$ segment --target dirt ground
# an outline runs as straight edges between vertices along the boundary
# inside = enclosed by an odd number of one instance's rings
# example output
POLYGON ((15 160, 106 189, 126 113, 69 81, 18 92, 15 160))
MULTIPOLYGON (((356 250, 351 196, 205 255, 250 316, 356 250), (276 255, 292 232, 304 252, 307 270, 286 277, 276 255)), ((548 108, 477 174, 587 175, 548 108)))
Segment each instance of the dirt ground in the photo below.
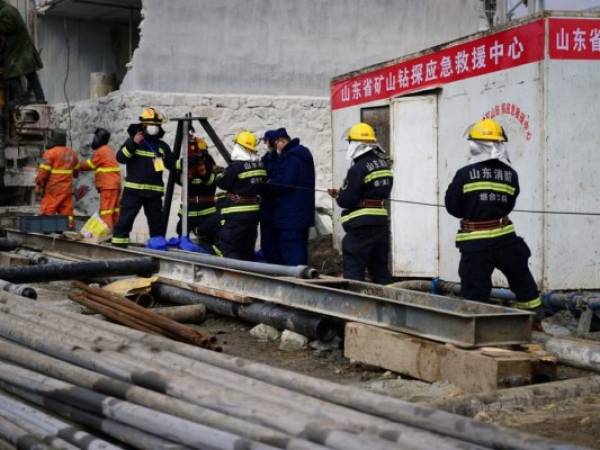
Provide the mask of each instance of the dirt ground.
MULTIPOLYGON (((236 320, 209 314, 207 320, 200 327, 216 336, 225 353, 312 376, 344 384, 351 384, 377 392, 415 402, 451 398, 462 394, 460 389, 448 383, 437 383, 431 384, 401 376, 377 368, 353 362, 343 357, 341 348, 329 350, 315 350, 311 348, 304 351, 290 352, 279 350, 277 342, 263 342, 252 336, 249 332, 254 325, 236 320)), ((521 408, 505 411, 482 412, 477 415, 475 419, 591 448, 600 449, 600 396, 570 399, 545 406, 529 409, 521 408)), ((69 287, 68 283, 55 282, 35 285, 41 301, 65 301, 69 287)), ((559 366, 559 379, 587 376, 592 374, 563 366, 559 366)))

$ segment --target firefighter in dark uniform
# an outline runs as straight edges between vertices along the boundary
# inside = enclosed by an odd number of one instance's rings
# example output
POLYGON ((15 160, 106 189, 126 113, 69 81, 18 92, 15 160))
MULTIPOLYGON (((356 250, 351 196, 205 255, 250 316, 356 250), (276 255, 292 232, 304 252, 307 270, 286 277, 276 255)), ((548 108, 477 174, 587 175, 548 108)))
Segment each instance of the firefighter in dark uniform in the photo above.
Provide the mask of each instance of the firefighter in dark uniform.
POLYGON ((382 158, 383 152, 377 143, 374 129, 366 123, 359 123, 350 128, 347 136, 349 143, 346 157, 351 164, 342 188, 329 190, 330 195, 336 199, 342 209, 341 222, 346 233, 342 241, 343 263, 343 274, 345 279, 365 280, 365 269, 367 269, 373 282, 380 284, 388 284, 392 281, 388 265, 388 257, 390 246, 388 212, 385 206, 386 200, 390 197, 393 181, 393 174, 387 161, 382 158))
MULTIPOLYGON (((191 137, 188 151, 188 232, 193 231, 202 243, 207 244, 210 249, 215 242, 217 233, 219 228, 217 210, 215 203, 216 175, 213 171, 216 165, 214 160, 208 152, 206 141, 199 137, 191 137)), ((191 251, 200 251, 200 248, 186 237, 182 237, 182 222, 183 206, 178 213, 179 219, 176 230, 180 238, 179 248, 191 251)), ((176 161, 177 183, 181 185, 183 159, 176 161)))
POLYGON ((130 125, 128 129, 129 138, 125 142, 116 155, 118 162, 126 165, 126 174, 123 193, 120 206, 120 217, 114 229, 112 241, 113 245, 126 247, 129 242, 129 234, 139 210, 143 207, 148 222, 150 238, 147 244, 149 248, 158 249, 166 249, 166 243, 163 233, 163 216, 162 199, 164 191, 163 174, 165 167, 172 167, 172 155, 169 146, 161 139, 164 135, 164 131, 161 126, 163 120, 161 115, 153 108, 145 108, 142 113, 139 123, 130 125))
POLYGON ((257 236, 257 229, 259 218, 259 203, 261 190, 267 174, 257 152, 257 140, 255 135, 248 131, 243 131, 235 137, 233 150, 231 154, 232 162, 217 178, 217 187, 226 191, 226 195, 219 203, 219 210, 221 222, 221 227, 218 234, 218 243, 212 248, 217 255, 239 259, 254 260, 254 248, 257 236))
POLYGON ((483 119, 471 127, 468 137, 471 155, 468 165, 458 170, 447 190, 445 198, 446 209, 452 215, 461 219, 461 227, 456 236, 456 244, 461 253, 459 272, 463 297, 471 300, 488 302, 492 286, 492 272, 496 267, 506 276, 511 290, 515 293, 517 300, 515 307, 534 312, 539 320, 543 315, 542 303, 538 289, 528 266, 528 260, 531 255, 530 250, 522 238, 516 235, 515 228, 507 215, 513 210, 519 191, 519 182, 517 173, 511 166, 506 147, 506 136, 500 124, 492 119, 483 119))

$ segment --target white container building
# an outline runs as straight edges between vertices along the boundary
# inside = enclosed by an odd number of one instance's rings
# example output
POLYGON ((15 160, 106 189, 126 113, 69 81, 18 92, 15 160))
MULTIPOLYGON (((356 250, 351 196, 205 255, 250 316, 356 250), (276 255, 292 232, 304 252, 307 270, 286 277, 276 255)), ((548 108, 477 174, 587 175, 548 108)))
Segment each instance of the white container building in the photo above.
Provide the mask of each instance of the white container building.
MULTIPOLYGON (((365 121, 374 125, 383 146, 393 161, 394 183, 392 199, 443 205, 445 191, 457 169, 465 165, 469 154, 465 131, 469 125, 485 116, 497 119, 506 130, 511 161, 519 174, 521 193, 511 218, 519 235, 524 237, 532 252, 530 266, 540 289, 600 289, 600 215, 554 214, 523 211, 568 212, 600 212, 600 13, 547 12, 500 28, 466 37, 453 42, 333 78, 331 86, 333 145, 333 178, 335 188, 342 185, 348 166, 345 156, 344 132, 357 121, 365 121)), ((393 275, 401 277, 438 277, 458 282, 459 251, 454 244, 459 222, 441 207, 391 201, 392 260, 393 275)), ((339 247, 343 232, 339 220, 340 208, 334 208, 334 241, 339 247)), ((505 279, 496 272, 493 284, 505 286, 505 279)))

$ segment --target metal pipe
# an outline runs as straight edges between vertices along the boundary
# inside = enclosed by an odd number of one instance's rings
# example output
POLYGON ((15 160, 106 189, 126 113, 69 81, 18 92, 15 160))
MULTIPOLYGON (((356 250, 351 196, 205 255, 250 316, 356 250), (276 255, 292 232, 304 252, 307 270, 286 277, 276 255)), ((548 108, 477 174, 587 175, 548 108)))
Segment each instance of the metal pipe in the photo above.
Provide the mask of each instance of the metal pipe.
MULTIPOLYGON (((302 439, 293 438, 288 435, 268 428, 261 425, 248 422, 162 394, 121 381, 52 357, 5 340, 0 338, 0 354, 2 358, 38 372, 43 372, 50 376, 110 395, 124 399, 153 409, 237 434, 250 439, 279 446, 289 450, 324 450, 321 446, 309 442, 302 439)), ((73 360, 74 354, 65 347, 65 354, 69 355, 69 359, 73 360)), ((57 344, 55 351, 61 347, 57 344)))
POLYGON ((19 245, 19 243, 15 240, 7 238, 0 238, 0 251, 11 251, 16 249, 19 245))
POLYGON ((32 288, 26 285, 20 285, 11 283, 5 280, 0 279, 0 289, 13 294, 24 297, 32 299, 37 299, 37 292, 32 288))
MULTIPOLYGON (((492 425, 471 422, 463 418, 425 408, 415 406, 409 403, 325 381, 319 380, 241 359, 203 350, 183 344, 178 344, 156 336, 150 336, 103 321, 95 328, 102 328, 113 331, 123 336, 128 336, 140 343, 146 343, 151 346, 176 353, 261 380, 298 392, 342 405, 399 422, 398 426, 416 426, 415 434, 434 431, 445 436, 445 449, 454 441, 446 436, 452 435, 461 441, 473 442, 484 441, 500 448, 506 448, 504 442, 516 449, 552 448, 551 442, 541 438, 534 438, 527 434, 511 431, 509 436, 504 430, 492 425)), ((83 322, 89 321, 89 318, 68 313, 68 315, 83 322)), ((425 443, 430 442, 434 435, 423 435, 419 438, 425 443)), ((14 336, 23 326, 14 329, 9 336, 14 336)), ((411 434, 400 434, 398 440, 404 439, 411 434)), ((473 445, 463 443, 459 446, 473 448, 473 445)))
MULTIPOLYGON (((182 156, 181 193, 182 214, 181 219, 182 226, 181 233, 182 237, 188 237, 188 171, 189 157, 188 159, 189 151, 189 133, 190 121, 184 119, 183 124, 183 131, 184 151, 182 156)), ((191 117, 191 112, 186 115, 191 117)))
MULTIPOLYGON (((177 343, 155 336, 150 336, 106 322, 97 322, 89 318, 69 313, 65 315, 75 320, 96 325, 93 329, 102 328, 137 341, 136 345, 148 345, 155 349, 170 351, 218 366, 223 366, 235 373, 246 373, 250 376, 259 380, 271 382, 296 392, 304 393, 308 396, 331 401, 339 405, 346 405, 382 418, 384 417, 401 423, 395 424, 383 420, 385 424, 415 427, 414 433, 430 430, 445 436, 464 436, 459 440, 470 442, 485 441, 487 447, 524 449, 543 448, 556 448, 554 442, 514 431, 508 432, 492 425, 479 423, 428 408, 419 407, 409 403, 322 380, 316 380, 302 375, 236 358, 177 343)), ((13 340, 17 336, 27 336, 25 329, 31 329, 15 320, 7 320, 0 326, 0 330, 13 340)), ((35 336, 39 345, 46 345, 47 338, 36 331, 35 336)), ((59 339, 69 339, 60 333, 56 333, 59 339)), ((129 357, 124 359, 129 365, 134 361, 129 357)), ((377 418, 373 416, 365 416, 373 421, 377 418)), ((75 344, 71 342, 68 348, 72 349, 75 344)), ((568 445, 564 448, 574 448, 568 445)))
MULTIPOLYGON (((553 441, 512 430, 508 433, 500 427, 475 421, 430 408, 415 405, 405 401, 368 392, 351 386, 341 385, 321 379, 316 379, 300 374, 273 367, 269 367, 244 359, 216 353, 185 345, 174 345, 166 340, 151 336, 146 340, 156 347, 220 367, 297 392, 360 411, 417 428, 452 437, 462 441, 491 448, 511 448, 517 450, 555 449, 553 441)), ((122 333, 129 333, 127 329, 122 333)))
POLYGON ((553 311, 556 311, 566 309, 573 311, 590 308, 594 311, 600 311, 600 293, 592 291, 574 291, 570 292, 552 291, 542 295, 543 302, 545 307, 553 311))
MULTIPOLYGON (((0 381, 0 387, 7 392, 19 398, 55 413, 66 419, 71 421, 101 432, 121 442, 142 450, 150 449, 161 450, 184 450, 190 448, 151 435, 136 429, 85 411, 69 405, 65 404, 8 384, 0 381)), ((53 448, 59 448, 52 440, 50 443, 53 448)), ((77 450, 76 446, 73 450, 77 450)))
MULTIPOLYGON (((416 290, 426 292, 430 292, 434 294, 452 294, 460 297, 462 294, 460 283, 451 282, 435 278, 432 280, 409 280, 397 282, 393 284, 393 287, 398 288, 416 290)), ((517 300, 513 292, 505 288, 492 288, 490 295, 489 297, 506 300, 517 300)))
MULTIPOLYGON (((18 421, 25 420, 46 431, 56 436, 60 435, 62 439, 81 449, 83 445, 89 445, 108 450, 121 450, 121 447, 113 445, 106 441, 92 435, 80 428, 74 427, 73 425, 53 417, 38 409, 34 408, 0 393, 0 413, 12 421, 18 421)), ((0 361, 0 367, 8 365, 0 361)))
MULTIPOLYGON (((18 422, 19 426, 29 433, 30 433, 35 437, 53 448, 59 450, 80 450, 79 448, 56 436, 53 432, 43 428, 41 428, 35 424, 21 418, 18 418, 18 422)), ((9 394, 16 399, 24 400, 23 398, 15 394, 12 387, 1 382, 0 383, 0 387, 4 392, 9 394)), ((25 401, 29 402, 26 398, 25 401)))
MULTIPOLYGON (((167 439, 171 439, 197 449, 212 448, 226 450, 251 449, 262 450, 274 450, 275 447, 251 442, 232 434, 198 424, 173 416, 111 397, 80 387, 0 361, 0 379, 9 384, 41 394, 60 402, 64 402, 91 412, 100 412, 106 417, 167 439)), ((115 449, 119 448, 107 443, 107 449, 115 449)), ((0 395, 0 406, 3 400, 0 395)))
POLYGON ((19 450, 53 450, 46 445, 34 436, 25 430, 3 416, 1 411, 0 414, 0 436, 1 436, 11 443, 16 445, 19 450))
POLYGON ((258 302, 250 304, 240 304, 161 283, 154 283, 153 292, 159 297, 170 302, 178 304, 203 304, 211 312, 241 319, 253 323, 264 323, 280 330, 287 329, 303 335, 311 339, 318 339, 322 341, 330 341, 336 334, 337 322, 325 316, 318 315, 282 306, 258 302))
POLYGON ((200 324, 206 319, 206 306, 202 304, 195 304, 193 305, 187 305, 163 307, 153 308, 152 311, 163 316, 175 321, 180 322, 200 324))
MULTIPOLYGON (((240 260, 203 254, 189 252, 173 249, 169 249, 167 256, 175 259, 229 269, 251 272, 272 276, 278 276, 299 278, 306 279, 317 278, 319 274, 317 270, 308 266, 303 265, 295 266, 288 266, 240 260)), ((138 250, 149 255, 165 256, 166 252, 148 249, 138 250)))
POLYGON ((96 261, 90 261, 61 264, 48 264, 41 266, 19 267, 0 267, 0 278, 14 283, 31 282, 41 282, 76 279, 84 279, 94 277, 114 275, 149 275, 158 271, 159 267, 159 262, 152 258, 141 257, 127 259, 96 261))
MULTIPOLYGON (((115 311, 117 310, 128 316, 139 320, 150 325, 155 325, 178 339, 195 345, 208 346, 213 341, 212 336, 200 330, 190 328, 144 308, 115 294, 105 291, 101 289, 88 286, 80 282, 76 281, 72 284, 83 291, 88 300, 93 300, 94 304, 92 306, 89 301, 82 304, 105 315, 105 313, 98 308, 98 303, 104 306, 107 312, 115 311)), ((81 302, 81 298, 69 295, 71 299, 81 302)), ((112 316, 113 319, 118 317, 112 316)))
MULTIPOLYGON (((24 256, 36 264, 47 264, 50 258, 42 253, 22 248, 15 249, 16 254, 24 256)), ((52 262, 64 263, 64 260, 57 260, 52 262)))
POLYGON ((572 366, 584 369, 600 372, 600 342, 568 337, 556 337, 540 332, 533 332, 532 337, 535 342, 543 343, 545 350, 555 355, 560 362, 572 366))
MULTIPOLYGON (((574 291, 570 292, 556 291, 547 292, 542 294, 543 303, 546 308, 553 311, 568 309, 574 311, 589 308, 595 311, 600 311, 600 293, 592 291, 574 291)), ((432 280, 410 280, 394 283, 393 287, 398 288, 415 290, 437 294, 446 294, 450 293, 457 296, 462 296, 460 283, 450 282, 435 278, 432 280)), ((511 290, 504 288, 492 288, 492 289, 489 297, 513 302, 517 300, 515 295, 511 290)))
MULTIPOLYGON (((169 170, 169 174, 166 187, 163 206, 163 212, 164 216, 163 223, 163 230, 162 234, 166 235, 169 220, 176 177, 176 170, 169 170)), ((172 151, 173 157, 173 161, 177 161, 180 156, 182 141, 182 121, 178 121, 177 126, 174 143, 172 151)))
MULTIPOLYGON (((263 398, 250 398, 248 404, 249 410, 244 413, 238 400, 232 389, 226 389, 223 395, 215 398, 216 403, 205 404, 233 415, 245 414, 264 423, 276 422, 279 426, 291 427, 302 434, 305 429, 299 424, 305 421, 314 422, 316 417, 322 416, 322 410, 331 410, 327 416, 333 417, 335 421, 342 420, 353 430, 358 430, 364 427, 380 430, 386 436, 392 433, 404 448, 417 448, 422 449, 439 448, 474 449, 479 447, 446 437, 441 437, 424 430, 417 430, 400 423, 394 423, 345 408, 317 401, 313 397, 300 395, 291 402, 287 400, 283 410, 278 413, 281 418, 276 417, 270 402, 263 398), (312 405, 315 409, 300 422, 297 415, 293 415, 289 404, 300 405, 312 405), (257 403, 265 406, 269 414, 264 415, 264 411, 256 408, 257 403)), ((69 360, 80 357, 86 344, 64 333, 63 329, 68 329, 70 334, 74 327, 51 320, 52 326, 56 326, 58 330, 50 334, 32 326, 31 322, 13 317, 8 321, 0 316, 0 332, 31 347, 43 348, 47 351, 56 351, 57 341, 64 341, 64 350, 59 357, 69 360), (35 333, 24 331, 36 329, 35 333), (74 352, 73 346, 78 347, 74 352)), ((80 364, 94 364, 97 369, 122 379, 131 379, 138 383, 150 383, 149 388, 162 390, 167 386, 166 381, 152 373, 147 362, 138 361, 142 352, 137 353, 136 357, 115 355, 109 352, 112 361, 109 366, 103 353, 88 351, 90 356, 80 360, 80 364), (126 369, 138 365, 139 375, 126 369), (120 358, 117 367, 115 358, 120 358)), ((169 390, 169 394, 191 401, 190 394, 196 402, 205 402, 216 394, 216 388, 204 386, 212 381, 206 380, 199 386, 196 379, 203 371, 197 371, 188 383, 174 385, 169 384, 174 391, 169 390)), ((142 342, 146 338, 150 346, 161 342, 172 343, 128 329, 106 322, 91 321, 95 333, 101 328, 135 336, 135 340, 142 342)), ((76 321, 80 318, 82 323, 89 322, 89 318, 69 313, 65 313, 76 321)), ((91 327, 86 328, 82 327, 82 333, 87 332, 86 338, 95 340, 89 331, 91 327)), ((123 342, 118 342, 113 348, 123 348, 123 342)), ((147 357, 157 360, 156 352, 147 357)), ((328 439, 342 438, 338 435, 332 435, 328 439)), ((86 345, 97 347, 93 342, 86 345)))

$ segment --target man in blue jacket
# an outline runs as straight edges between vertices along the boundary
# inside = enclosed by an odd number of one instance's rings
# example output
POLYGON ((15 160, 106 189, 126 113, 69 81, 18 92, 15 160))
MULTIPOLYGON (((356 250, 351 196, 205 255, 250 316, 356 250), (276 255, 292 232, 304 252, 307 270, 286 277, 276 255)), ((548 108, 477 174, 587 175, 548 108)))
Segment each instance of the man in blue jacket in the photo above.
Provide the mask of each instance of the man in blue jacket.
MULTIPOLYGON (((273 238, 274 234, 273 219, 273 211, 274 193, 263 192, 260 204, 260 251, 257 255, 258 261, 265 261, 271 263, 282 263, 279 260, 279 253, 276 241, 273 238)), ((262 139, 267 147, 267 151, 261 158, 264 167, 267 173, 267 180, 274 175, 278 164, 279 156, 275 148, 273 137, 275 130, 267 130, 262 139)))
POLYGON ((309 150, 300 144, 299 138, 291 139, 285 128, 280 128, 271 132, 269 136, 272 141, 278 156, 277 162, 269 174, 265 189, 272 206, 271 219, 271 225, 273 229, 273 236, 274 256, 270 262, 288 265, 303 265, 308 263, 308 240, 309 228, 314 225, 315 201, 315 170, 313 158, 309 150))

